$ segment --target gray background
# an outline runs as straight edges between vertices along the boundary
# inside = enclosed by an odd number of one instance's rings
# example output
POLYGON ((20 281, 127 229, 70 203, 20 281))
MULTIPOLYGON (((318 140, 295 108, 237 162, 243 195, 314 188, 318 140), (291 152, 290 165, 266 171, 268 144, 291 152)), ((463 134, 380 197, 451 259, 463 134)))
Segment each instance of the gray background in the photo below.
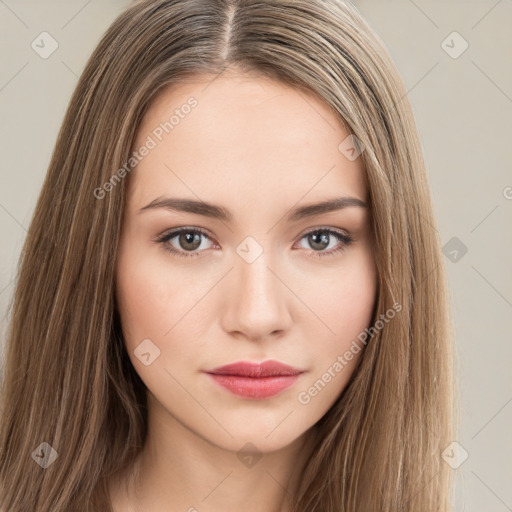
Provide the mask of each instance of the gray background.
MULTIPOLYGON (((455 511, 494 512, 512 511, 512 384, 511 373, 512 351, 512 180, 511 163, 512 139, 512 0, 471 1, 355 0, 355 5, 384 40, 406 84, 419 129, 441 237, 445 250, 460 368, 460 387, 462 395, 462 426, 454 452, 460 463, 464 450, 469 454, 456 471, 455 511), (467 41, 468 48, 459 55, 467 41)), ((0 0, 1 73, 0 78, 0 182, 0 262, 0 285, 1 341, 3 345, 16 265, 68 101, 86 61, 105 29, 130 2, 126 0, 74 0, 50 1, 0 0), (56 51, 44 60, 30 45, 45 30, 59 43, 56 51)))

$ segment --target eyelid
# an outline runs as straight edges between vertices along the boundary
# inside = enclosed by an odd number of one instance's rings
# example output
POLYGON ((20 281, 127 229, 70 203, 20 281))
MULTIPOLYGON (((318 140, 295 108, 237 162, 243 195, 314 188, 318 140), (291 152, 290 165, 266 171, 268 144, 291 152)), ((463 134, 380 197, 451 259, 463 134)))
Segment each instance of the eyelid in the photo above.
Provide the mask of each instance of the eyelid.
POLYGON ((329 226, 321 226, 319 227, 309 228, 303 231, 298 237, 301 239, 305 236, 309 234, 314 233, 318 231, 324 231, 333 232, 337 234, 342 237, 350 238, 350 239, 354 240, 354 237, 347 232, 347 231, 342 229, 329 226))

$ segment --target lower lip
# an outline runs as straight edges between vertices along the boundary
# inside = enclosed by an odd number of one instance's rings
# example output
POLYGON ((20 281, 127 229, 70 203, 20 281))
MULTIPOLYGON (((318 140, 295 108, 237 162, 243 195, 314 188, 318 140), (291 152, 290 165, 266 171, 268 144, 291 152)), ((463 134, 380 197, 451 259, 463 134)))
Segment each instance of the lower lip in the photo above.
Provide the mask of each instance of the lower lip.
POLYGON ((281 376, 264 377, 256 378, 228 375, 208 374, 215 382, 229 391, 234 394, 246 398, 262 399, 271 397, 278 394, 295 383, 300 376, 300 374, 281 376))

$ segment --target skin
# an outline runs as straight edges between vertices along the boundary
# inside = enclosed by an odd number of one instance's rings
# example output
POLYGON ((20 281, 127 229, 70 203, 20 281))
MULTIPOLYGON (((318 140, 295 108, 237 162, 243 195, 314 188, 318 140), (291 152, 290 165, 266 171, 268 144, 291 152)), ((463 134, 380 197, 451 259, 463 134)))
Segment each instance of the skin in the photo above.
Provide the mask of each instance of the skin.
POLYGON ((312 427, 329 410, 349 381, 362 350, 307 404, 298 402, 299 393, 309 389, 370 323, 377 283, 369 209, 353 206, 293 222, 285 220, 290 209, 340 196, 350 196, 368 202, 362 159, 349 160, 337 147, 349 134, 326 104, 314 96, 270 79, 227 71, 217 78, 205 75, 166 88, 152 104, 140 126, 135 145, 138 149, 159 124, 193 96, 199 103, 131 172, 116 267, 116 296, 127 351, 134 367, 148 388, 149 419, 147 443, 135 466, 110 482, 115 512, 140 510, 217 512, 231 510, 283 512, 291 510, 289 497, 295 494, 298 476, 310 451, 312 427), (261 362, 271 358, 305 371, 295 384, 270 399, 253 399, 236 396, 215 383, 202 371, 237 361, 261 362), (229 223, 194 213, 172 211, 161 208, 138 211, 159 196, 200 200, 220 205, 234 213, 229 223), (154 239, 179 227, 203 229, 209 236, 198 235, 201 245, 195 249, 178 235, 166 243, 177 251, 201 253, 196 257, 183 258, 168 252, 154 239), (315 229, 327 228, 353 236, 354 242, 330 256, 317 256, 345 245, 332 233, 322 247, 306 236, 315 229), (133 353, 143 339, 150 339, 161 353, 148 367, 133 353), (237 253, 237 248, 250 235, 264 252, 250 264, 237 253), (249 442, 258 457, 244 464, 236 454, 249 442))

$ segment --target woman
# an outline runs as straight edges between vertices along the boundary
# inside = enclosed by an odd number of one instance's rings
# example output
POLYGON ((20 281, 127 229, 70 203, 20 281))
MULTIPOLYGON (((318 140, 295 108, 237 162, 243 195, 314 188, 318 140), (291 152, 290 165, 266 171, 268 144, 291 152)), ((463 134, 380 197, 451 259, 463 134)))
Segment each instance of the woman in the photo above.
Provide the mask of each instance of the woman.
POLYGON ((441 453, 454 440, 453 355, 444 271, 418 135, 404 86, 384 46, 353 5, 337 0, 200 1, 188 0, 142 0, 132 5, 111 25, 85 67, 64 120, 22 254, 12 309, 1 394, 0 473, 2 510, 74 511, 247 510, 321 512, 450 510, 450 469, 441 453))

